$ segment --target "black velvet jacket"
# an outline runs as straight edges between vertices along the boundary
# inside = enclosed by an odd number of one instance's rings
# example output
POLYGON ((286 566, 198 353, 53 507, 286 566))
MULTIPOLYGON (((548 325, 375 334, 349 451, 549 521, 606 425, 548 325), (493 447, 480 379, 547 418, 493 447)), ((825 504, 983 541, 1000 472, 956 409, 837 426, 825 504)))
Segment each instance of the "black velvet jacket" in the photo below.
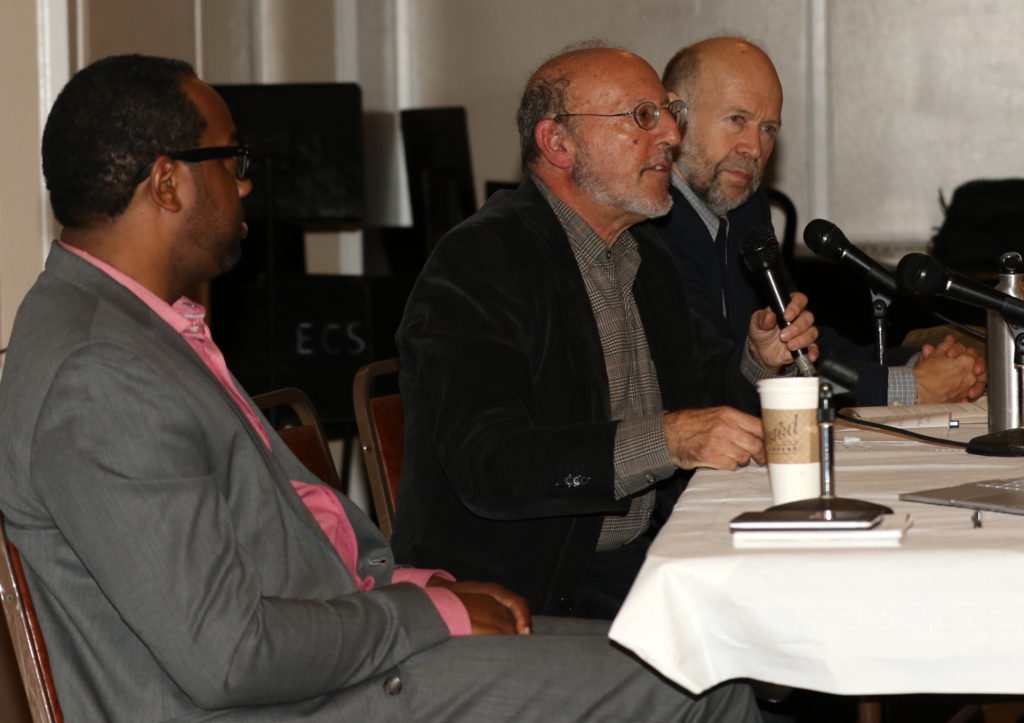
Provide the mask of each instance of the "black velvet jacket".
MULTIPOLYGON (((613 496, 613 449, 617 422, 610 421, 608 384, 598 332, 582 278, 565 235, 554 214, 532 181, 526 180, 515 192, 501 192, 438 243, 413 289, 397 337, 402 361, 401 386, 406 413, 405 454, 393 544, 399 563, 447 569, 461 579, 494 580, 527 597, 534 613, 570 615, 605 515, 625 512, 627 505, 613 496)), ((755 390, 739 373, 740 350, 690 314, 669 251, 652 228, 635 228, 642 258, 633 290, 658 374, 664 407, 670 410, 724 403, 751 410, 755 390)), ((690 474, 679 472, 659 483, 655 525, 669 513, 690 474)))

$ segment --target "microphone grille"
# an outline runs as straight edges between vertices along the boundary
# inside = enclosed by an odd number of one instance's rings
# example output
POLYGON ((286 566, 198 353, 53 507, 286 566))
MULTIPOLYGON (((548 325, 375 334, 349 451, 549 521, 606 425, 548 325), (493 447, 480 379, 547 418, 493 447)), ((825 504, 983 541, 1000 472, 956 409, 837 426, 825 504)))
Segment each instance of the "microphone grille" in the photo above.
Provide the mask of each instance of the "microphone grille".
POLYGON ((831 222, 821 219, 815 219, 806 226, 803 234, 805 243, 815 254, 835 260, 841 260, 849 243, 840 230, 831 222))
POLYGON ((775 264, 779 256, 779 246, 773 230, 769 226, 760 225, 750 228, 741 241, 740 252, 745 264, 749 270, 754 272, 769 268, 775 264))
POLYGON ((897 277, 901 287, 913 293, 924 296, 930 296, 938 294, 944 291, 949 280, 948 274, 942 265, 931 257, 920 253, 911 253, 902 258, 897 267, 897 277))

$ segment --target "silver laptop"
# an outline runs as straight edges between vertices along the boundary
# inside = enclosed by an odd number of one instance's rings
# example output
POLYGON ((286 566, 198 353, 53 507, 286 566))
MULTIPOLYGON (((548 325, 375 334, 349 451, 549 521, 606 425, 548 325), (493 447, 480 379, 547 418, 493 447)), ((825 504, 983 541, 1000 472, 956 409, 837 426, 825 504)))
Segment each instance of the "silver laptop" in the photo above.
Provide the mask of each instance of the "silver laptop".
POLYGON ((1002 512, 1013 514, 1024 515, 1024 478, 1013 478, 1009 479, 995 479, 966 483, 954 486, 899 494, 901 500, 966 508, 971 509, 1002 512))

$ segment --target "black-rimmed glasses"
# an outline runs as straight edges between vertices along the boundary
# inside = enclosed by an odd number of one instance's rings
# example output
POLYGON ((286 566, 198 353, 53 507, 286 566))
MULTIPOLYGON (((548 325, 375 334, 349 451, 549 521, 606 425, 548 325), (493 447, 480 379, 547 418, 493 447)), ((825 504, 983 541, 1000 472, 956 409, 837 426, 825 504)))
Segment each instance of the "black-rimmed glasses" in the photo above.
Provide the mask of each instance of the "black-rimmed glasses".
MULTIPOLYGON (((215 146, 171 152, 162 154, 174 160, 189 162, 200 162, 208 160, 236 158, 235 175, 238 180, 244 180, 248 178, 251 163, 250 150, 249 146, 215 146)), ((148 164, 140 172, 137 179, 137 183, 141 183, 151 172, 152 164, 148 164)))
POLYGON ((632 116, 634 120, 641 129, 649 131, 656 127, 660 119, 662 110, 668 110, 673 117, 677 125, 681 126, 685 123, 687 108, 686 103, 682 100, 673 100, 665 106, 658 106, 654 101, 644 101, 640 103, 631 111, 607 114, 591 113, 563 113, 553 116, 554 121, 564 117, 586 116, 605 117, 617 117, 632 116))

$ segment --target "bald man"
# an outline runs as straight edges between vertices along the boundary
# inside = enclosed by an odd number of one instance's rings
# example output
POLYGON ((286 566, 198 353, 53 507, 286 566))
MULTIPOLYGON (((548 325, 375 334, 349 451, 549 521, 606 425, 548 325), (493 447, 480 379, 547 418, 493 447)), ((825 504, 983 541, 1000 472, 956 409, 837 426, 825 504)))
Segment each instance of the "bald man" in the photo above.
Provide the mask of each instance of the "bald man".
POLYGON ((679 142, 680 110, 645 60, 622 50, 592 47, 562 54, 540 67, 528 82, 517 116, 526 181, 515 191, 493 196, 480 211, 449 233, 437 246, 411 294, 398 334, 406 419, 406 447, 394 543, 400 562, 429 564, 500 583, 528 598, 535 612, 609 618, 619 609, 653 536, 696 467, 730 469, 764 459, 761 420, 735 408, 754 408, 752 379, 771 374, 792 358, 790 350, 811 344, 817 333, 799 295, 785 313, 795 323, 779 335, 769 309, 752 314, 743 344, 732 345, 690 315, 670 255, 653 228, 636 229, 634 224, 668 212, 671 159, 679 142))
MULTIPOLYGON (((768 201, 760 185, 782 123, 783 90, 771 59, 756 45, 736 37, 711 38, 680 50, 669 62, 662 77, 665 86, 688 104, 688 123, 674 167, 671 192, 674 202, 670 215, 656 222, 672 251, 692 308, 726 337, 738 341, 744 338, 751 311, 766 303, 739 256, 740 241, 751 226, 772 224, 768 201)), ((927 345, 915 367, 873 365, 873 348, 855 345, 826 327, 819 342, 824 356, 832 354, 861 362, 861 381, 853 393, 855 402, 864 405, 930 403, 976 399, 984 390, 984 361, 949 337, 936 348, 927 345)), ((914 350, 894 352, 894 361, 903 364, 914 350)))
POLYGON ((224 100, 182 61, 133 55, 105 58, 77 72, 57 98, 43 134, 43 166, 54 212, 63 227, 42 273, 18 310, 0 390, 0 517, 21 555, 49 652, 57 695, 68 721, 149 722, 336 723, 340 721, 676 721, 712 723, 759 720, 748 688, 726 684, 695 698, 608 643, 606 622, 530 617, 523 600, 491 584, 453 581, 441 571, 397 568, 385 539, 358 507, 323 484, 290 452, 227 369, 203 319, 205 309, 181 295, 225 271, 238 260, 246 230, 241 199, 251 191, 248 157, 224 100))

